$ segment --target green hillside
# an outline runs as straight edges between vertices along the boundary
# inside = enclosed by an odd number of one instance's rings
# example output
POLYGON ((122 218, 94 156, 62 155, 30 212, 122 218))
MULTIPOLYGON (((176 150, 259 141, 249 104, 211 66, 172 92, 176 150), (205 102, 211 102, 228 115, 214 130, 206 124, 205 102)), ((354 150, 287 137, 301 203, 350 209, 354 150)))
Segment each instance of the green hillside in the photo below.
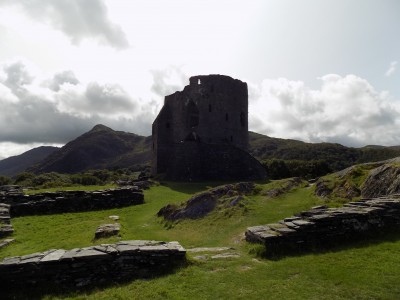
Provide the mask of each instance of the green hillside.
MULTIPOLYGON (((325 202, 324 198, 318 198, 314 193, 315 187, 302 185, 276 197, 270 196, 269 191, 286 186, 286 181, 273 181, 258 185, 254 194, 244 197, 243 205, 213 212, 201 219, 193 220, 182 220, 175 223, 167 222, 156 216, 159 209, 167 204, 180 203, 196 193, 207 189, 217 184, 197 183, 164 183, 145 191, 145 204, 126 208, 82 213, 71 213, 44 216, 22 217, 11 219, 15 232, 13 236, 16 242, 1 250, 0 257, 22 255, 54 248, 70 249, 92 245, 95 230, 98 225, 110 222, 108 215, 119 215, 122 227, 120 240, 139 239, 150 239, 170 241, 177 240, 187 249, 195 247, 230 247, 229 252, 239 255, 231 258, 212 259, 213 253, 207 251, 199 253, 188 253, 188 264, 172 274, 149 280, 138 280, 124 284, 81 291, 72 291, 64 292, 47 290, 29 291, 30 299, 53 299, 396 299, 400 297, 400 289, 397 283, 400 276, 399 262, 400 234, 388 234, 377 237, 367 242, 357 242, 344 246, 339 245, 330 251, 288 256, 278 259, 267 259, 261 255, 262 247, 250 244, 243 240, 243 232, 250 226, 275 222, 293 214, 325 202), (204 257, 196 260, 197 256, 204 257)), ((26 299, 26 291, 18 291, 13 295, 18 299, 26 299)), ((101 239, 95 243, 115 243, 119 238, 101 239)), ((327 202, 331 205, 338 205, 337 200, 331 199, 327 202)))
POLYGON ((295 140, 274 138, 251 132, 249 134, 249 150, 251 154, 263 162, 273 179, 276 179, 297 176, 308 178, 318 177, 332 172, 341 170, 356 164, 368 162, 373 162, 380 161, 400 156, 400 148, 396 146, 392 147, 376 146, 368 146, 361 148, 353 148, 334 143, 307 143, 295 140))
POLYGON ((57 172, 62 173, 75 173, 91 169, 111 169, 124 168, 141 169, 146 165, 150 165, 150 151, 151 137, 145 137, 130 133, 119 131, 115 131, 103 125, 96 125, 93 129, 72 141, 53 153, 41 162, 28 170, 35 173, 57 172))
POLYGON ((20 155, 14 156, 4 159, 0 161, 0 175, 13 176, 24 171, 28 168, 35 164, 40 162, 51 154, 59 148, 55 147, 47 146, 42 146, 30 150, 20 155))

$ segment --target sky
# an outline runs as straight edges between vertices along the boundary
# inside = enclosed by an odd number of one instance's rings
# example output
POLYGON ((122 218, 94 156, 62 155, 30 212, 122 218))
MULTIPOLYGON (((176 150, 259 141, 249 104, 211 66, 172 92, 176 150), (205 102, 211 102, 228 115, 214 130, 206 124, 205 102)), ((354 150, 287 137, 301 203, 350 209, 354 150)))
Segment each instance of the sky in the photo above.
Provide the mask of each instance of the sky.
POLYGON ((400 144, 400 0, 139 0, 0 0, 0 159, 15 155, 41 145, 61 146, 101 123, 112 128, 147 136, 151 134, 151 125, 161 108, 165 96, 183 88, 192 75, 223 74, 247 82, 249 93, 249 130, 274 137, 296 139, 308 142, 333 142, 355 147, 376 144, 389 146, 400 144))

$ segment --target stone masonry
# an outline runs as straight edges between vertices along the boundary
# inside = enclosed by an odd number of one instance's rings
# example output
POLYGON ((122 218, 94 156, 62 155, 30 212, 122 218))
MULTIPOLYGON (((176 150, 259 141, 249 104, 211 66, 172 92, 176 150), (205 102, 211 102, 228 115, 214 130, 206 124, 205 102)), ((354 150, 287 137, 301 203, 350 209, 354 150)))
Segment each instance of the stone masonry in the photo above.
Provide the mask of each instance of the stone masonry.
POLYGON ((247 153, 248 141, 248 92, 246 83, 228 76, 218 75, 208 75, 190 77, 190 84, 181 91, 165 97, 164 105, 152 126, 153 147, 152 170, 153 175, 161 174, 167 179, 187 181, 196 180, 261 179, 266 177, 265 170, 257 160, 247 153))
POLYGON ((29 215, 35 215, 86 211, 107 209, 123 207, 140 204, 144 203, 144 197, 143 192, 136 187, 122 187, 118 188, 94 191, 70 191, 48 192, 32 195, 25 195, 21 193, 5 194, 0 196, 0 202, 5 203, 10 205, 10 209, 11 217, 15 217, 29 215))
POLYGON ((115 244, 105 244, 72 250, 54 249, 39 253, 22 256, 5 258, 0 264, 0 281, 3 287, 7 290, 37 286, 81 287, 123 282, 138 278, 147 278, 170 272, 185 261, 186 250, 177 242, 168 242, 135 240, 119 242, 115 244))
POLYGON ((301 212, 300 214, 285 219, 277 223, 251 227, 248 228, 245 234, 247 242, 260 243, 265 245, 267 254, 277 255, 287 253, 311 250, 316 249, 325 249, 343 243, 355 240, 362 239, 381 232, 394 229, 400 229, 400 195, 393 195, 385 197, 373 199, 363 199, 356 202, 351 202, 339 208, 328 208, 324 206, 315 207, 308 211, 301 212))
POLYGON ((12 234, 14 231, 12 226, 10 223, 10 205, 2 203, 0 203, 0 238, 2 238, 12 234))

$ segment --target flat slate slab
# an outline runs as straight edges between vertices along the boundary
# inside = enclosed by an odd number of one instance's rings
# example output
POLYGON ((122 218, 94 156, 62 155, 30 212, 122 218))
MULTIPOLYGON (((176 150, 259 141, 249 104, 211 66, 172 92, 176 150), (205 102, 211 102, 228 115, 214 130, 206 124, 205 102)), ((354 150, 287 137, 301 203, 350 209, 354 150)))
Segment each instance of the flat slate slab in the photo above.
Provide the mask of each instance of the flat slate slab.
POLYGON ((7 246, 11 243, 15 241, 16 240, 9 238, 11 239, 5 239, 1 241, 0 242, 0 249, 7 246))
MULTIPOLYGON (((12 224, 11 226, 10 217, 10 205, 4 203, 0 203, 0 238, 2 238, 11 235, 14 231, 12 224)), ((1 249, 1 245, 0 247, 1 249)))
POLYGON ((95 234, 95 239, 102 238, 110 237, 111 236, 118 235, 121 227, 122 226, 118 223, 115 223, 111 224, 104 224, 97 227, 95 234))

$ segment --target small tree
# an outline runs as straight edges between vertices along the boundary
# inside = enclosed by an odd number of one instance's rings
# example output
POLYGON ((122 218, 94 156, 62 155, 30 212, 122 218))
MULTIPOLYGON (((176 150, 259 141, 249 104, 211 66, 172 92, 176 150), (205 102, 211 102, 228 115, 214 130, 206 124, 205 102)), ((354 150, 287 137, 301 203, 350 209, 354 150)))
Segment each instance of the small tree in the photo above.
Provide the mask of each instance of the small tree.
POLYGON ((11 178, 10 178, 6 176, 0 175, 0 186, 4 185, 8 185, 11 184, 12 181, 11 178))
POLYGON ((36 176, 32 173, 28 172, 24 172, 15 176, 15 178, 14 183, 23 186, 31 186, 32 184, 32 179, 36 176))

